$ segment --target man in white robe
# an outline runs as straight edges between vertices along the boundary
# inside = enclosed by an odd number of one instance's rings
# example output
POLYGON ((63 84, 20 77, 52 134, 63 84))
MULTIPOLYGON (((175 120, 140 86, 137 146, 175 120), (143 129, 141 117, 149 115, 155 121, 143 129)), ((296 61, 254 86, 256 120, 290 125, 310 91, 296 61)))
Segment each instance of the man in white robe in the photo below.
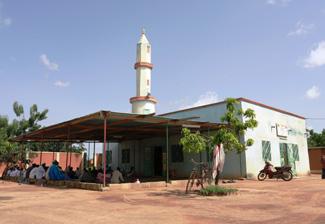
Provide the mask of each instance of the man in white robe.
POLYGON ((223 144, 218 144, 220 145, 216 145, 214 150, 213 153, 213 166, 212 168, 213 172, 212 174, 214 180, 215 178, 215 185, 218 185, 219 177, 220 174, 223 170, 225 159, 225 154, 223 146, 223 144))

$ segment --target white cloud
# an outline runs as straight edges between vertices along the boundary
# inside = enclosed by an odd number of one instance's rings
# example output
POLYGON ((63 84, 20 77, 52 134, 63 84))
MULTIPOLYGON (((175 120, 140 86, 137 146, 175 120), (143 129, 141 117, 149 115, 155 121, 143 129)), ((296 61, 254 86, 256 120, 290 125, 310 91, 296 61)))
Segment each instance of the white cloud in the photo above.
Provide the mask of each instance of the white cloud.
POLYGON ((286 6, 293 0, 267 0, 266 3, 266 4, 276 6, 274 5, 286 6))
POLYGON ((51 62, 48 58, 46 54, 42 54, 40 57, 40 60, 43 65, 48 69, 52 71, 58 71, 59 67, 59 65, 57 63, 53 62, 51 62))
POLYGON ((204 94, 200 95, 199 99, 195 102, 189 105, 185 106, 182 106, 178 109, 185 109, 189 108, 196 107, 208 104, 216 103, 216 102, 220 101, 220 100, 217 93, 213 91, 209 91, 204 94))
POLYGON ((2 5, 0 2, 0 27, 9 27, 12 23, 12 19, 8 17, 3 17, 2 9, 2 5))
POLYGON ((313 29, 314 29, 315 25, 313 24, 305 24, 301 21, 298 21, 295 26, 295 29, 294 30, 289 32, 288 35, 289 36, 297 36, 304 35, 308 33, 313 29))
POLYGON ((59 80, 55 82, 54 85, 54 86, 62 88, 68 87, 70 84, 69 82, 61 81, 63 80, 59 80))
POLYGON ((321 41, 315 48, 310 51, 309 55, 304 61, 304 67, 307 68, 312 68, 321 66, 325 65, 325 41, 321 41))
POLYGON ((318 87, 314 85, 315 86, 313 86, 309 89, 307 90, 305 94, 308 99, 317 99, 320 95, 320 91, 318 87))

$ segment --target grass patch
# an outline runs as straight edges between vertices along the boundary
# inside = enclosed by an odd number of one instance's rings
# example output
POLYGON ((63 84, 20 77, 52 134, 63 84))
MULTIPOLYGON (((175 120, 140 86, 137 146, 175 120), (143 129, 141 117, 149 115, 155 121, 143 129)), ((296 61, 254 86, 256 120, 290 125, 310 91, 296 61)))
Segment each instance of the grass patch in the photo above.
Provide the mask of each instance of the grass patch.
POLYGON ((221 187, 221 186, 210 185, 205 188, 200 190, 200 195, 207 196, 224 196, 236 193, 237 191, 238 193, 238 189, 230 188, 221 187))

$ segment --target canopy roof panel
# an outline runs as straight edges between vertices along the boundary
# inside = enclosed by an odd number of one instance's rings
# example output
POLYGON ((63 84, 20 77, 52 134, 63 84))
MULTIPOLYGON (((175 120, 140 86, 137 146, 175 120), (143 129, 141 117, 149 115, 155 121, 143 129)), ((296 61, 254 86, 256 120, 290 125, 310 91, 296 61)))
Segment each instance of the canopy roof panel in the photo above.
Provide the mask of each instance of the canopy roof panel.
POLYGON ((107 141, 113 142, 117 142, 129 140, 138 140, 148 138, 164 136, 166 135, 166 129, 167 125, 170 135, 180 134, 182 127, 196 128, 201 131, 216 130, 223 125, 219 124, 207 122, 190 121, 199 117, 193 117, 181 119, 172 119, 160 116, 131 114, 108 111, 100 111, 95 113, 46 127, 36 131, 14 138, 13 141, 20 142, 38 142, 61 141, 75 142, 96 141, 102 142, 104 137, 104 122, 106 119, 107 127, 107 141))

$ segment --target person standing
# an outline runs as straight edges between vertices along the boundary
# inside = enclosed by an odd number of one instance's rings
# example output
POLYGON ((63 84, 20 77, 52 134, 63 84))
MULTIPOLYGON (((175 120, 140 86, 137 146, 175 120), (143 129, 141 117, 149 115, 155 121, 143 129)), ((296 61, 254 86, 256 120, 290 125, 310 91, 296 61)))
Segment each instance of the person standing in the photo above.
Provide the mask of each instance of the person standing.
POLYGON ((322 155, 321 159, 322 167, 322 179, 325 179, 325 155, 322 155))

